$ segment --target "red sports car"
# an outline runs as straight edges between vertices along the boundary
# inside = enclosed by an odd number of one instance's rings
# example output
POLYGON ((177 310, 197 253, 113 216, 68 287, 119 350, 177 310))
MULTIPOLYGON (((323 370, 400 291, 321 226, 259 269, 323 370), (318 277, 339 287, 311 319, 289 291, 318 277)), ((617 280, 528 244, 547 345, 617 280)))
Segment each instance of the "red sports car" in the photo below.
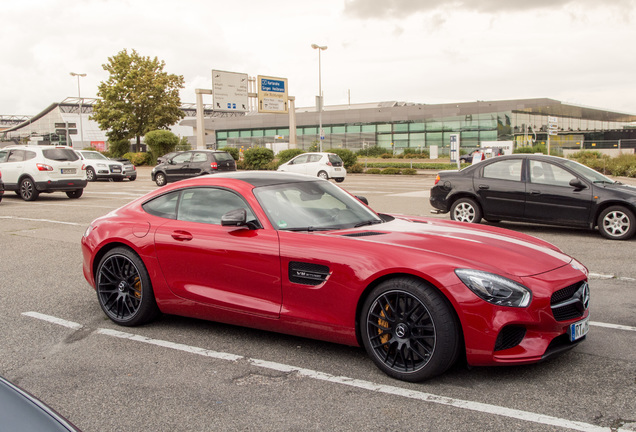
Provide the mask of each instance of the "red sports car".
POLYGON ((408 381, 419 381, 445 372, 461 354, 470 365, 523 364, 536 362, 582 342, 588 330, 589 291, 586 267, 545 241, 503 229, 428 218, 379 214, 331 182, 297 174, 266 172, 237 172, 195 178, 164 186, 92 222, 82 240, 84 278, 96 289, 98 301, 106 315, 117 324, 131 326, 147 323, 162 313, 200 318, 364 347, 374 363, 389 376, 408 381))

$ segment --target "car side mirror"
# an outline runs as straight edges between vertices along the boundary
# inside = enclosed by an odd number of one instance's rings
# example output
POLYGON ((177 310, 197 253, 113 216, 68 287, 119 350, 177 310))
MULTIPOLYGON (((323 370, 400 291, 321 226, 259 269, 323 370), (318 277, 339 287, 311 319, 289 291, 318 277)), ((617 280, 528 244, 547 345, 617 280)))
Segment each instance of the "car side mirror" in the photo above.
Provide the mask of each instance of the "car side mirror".
POLYGON ((240 209, 236 209, 226 212, 221 218, 221 226, 243 226, 247 225, 247 214, 246 209, 242 208, 240 209))
POLYGON ((586 188, 587 186, 578 178, 573 178, 569 183, 569 185, 577 190, 581 190, 586 188))
POLYGON ((368 206, 369 205, 368 200, 366 197, 362 196, 355 196, 357 199, 363 203, 368 206))

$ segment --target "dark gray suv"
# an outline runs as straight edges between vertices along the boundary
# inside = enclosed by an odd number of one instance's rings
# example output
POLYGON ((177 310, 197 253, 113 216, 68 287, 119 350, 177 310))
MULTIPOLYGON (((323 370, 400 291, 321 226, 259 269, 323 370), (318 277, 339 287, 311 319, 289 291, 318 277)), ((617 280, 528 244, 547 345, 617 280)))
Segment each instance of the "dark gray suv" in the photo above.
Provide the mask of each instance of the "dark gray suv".
POLYGON ((220 172, 236 171, 236 163, 230 154, 224 151, 206 150, 192 150, 179 153, 154 167, 151 173, 151 178, 158 186, 162 186, 168 183, 192 177, 220 172))

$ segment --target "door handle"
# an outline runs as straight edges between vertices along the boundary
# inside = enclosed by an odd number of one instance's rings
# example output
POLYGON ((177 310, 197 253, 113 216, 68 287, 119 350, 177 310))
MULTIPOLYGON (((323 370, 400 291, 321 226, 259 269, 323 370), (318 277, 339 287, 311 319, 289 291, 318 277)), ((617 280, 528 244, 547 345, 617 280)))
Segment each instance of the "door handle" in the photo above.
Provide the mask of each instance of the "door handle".
POLYGON ((189 241, 193 239, 193 238, 192 234, 186 231, 176 230, 178 231, 175 231, 171 234, 172 238, 178 241, 189 241))
POLYGON ((538 190, 531 190, 530 193, 532 195, 539 195, 542 193, 538 190))
POLYGON ((481 184, 480 186, 479 184, 479 189, 482 190, 487 190, 491 187, 489 185, 481 184))

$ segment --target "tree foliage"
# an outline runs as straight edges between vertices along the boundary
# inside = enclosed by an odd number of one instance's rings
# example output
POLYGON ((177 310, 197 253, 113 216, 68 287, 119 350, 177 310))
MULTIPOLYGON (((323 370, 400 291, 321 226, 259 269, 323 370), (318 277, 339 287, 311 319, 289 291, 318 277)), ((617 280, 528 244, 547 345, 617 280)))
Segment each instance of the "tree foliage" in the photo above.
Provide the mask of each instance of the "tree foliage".
POLYGON ((274 160, 274 154, 272 150, 267 148, 261 147, 254 147, 249 149, 244 152, 244 159, 245 165, 247 169, 260 170, 264 170, 268 168, 268 164, 274 160))
POLYGON ((169 74, 163 71, 166 62, 139 55, 134 49, 130 55, 125 49, 109 59, 107 64, 101 65, 110 75, 106 81, 99 84, 97 94, 101 99, 93 107, 94 112, 91 118, 97 122, 102 130, 106 130, 110 141, 135 138, 138 151, 143 136, 150 131, 167 128, 183 118, 184 114, 180 109, 179 90, 184 87, 184 78, 180 75, 169 74))
POLYGON ((154 130, 145 134, 144 142, 149 147, 155 161, 158 157, 171 152, 175 150, 180 141, 176 135, 170 131, 166 130, 154 130))

